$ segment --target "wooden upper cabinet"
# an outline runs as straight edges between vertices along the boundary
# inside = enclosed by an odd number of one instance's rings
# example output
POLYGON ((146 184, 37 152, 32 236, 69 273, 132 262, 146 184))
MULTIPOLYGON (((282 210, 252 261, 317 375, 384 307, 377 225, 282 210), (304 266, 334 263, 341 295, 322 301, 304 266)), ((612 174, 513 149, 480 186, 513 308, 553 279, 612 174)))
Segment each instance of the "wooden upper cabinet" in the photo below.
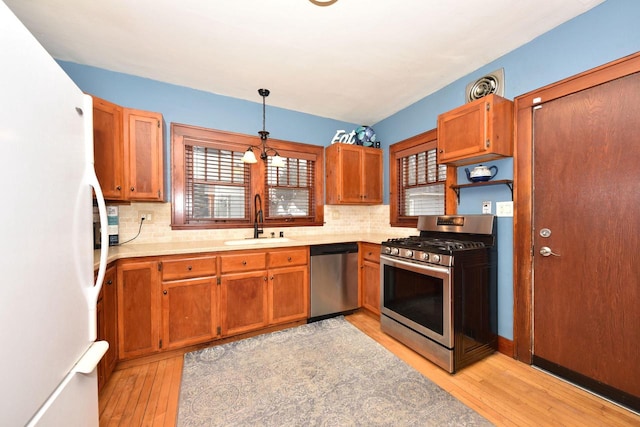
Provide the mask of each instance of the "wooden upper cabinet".
POLYGON ((123 112, 124 126, 124 149, 128 156, 128 177, 127 196, 128 200, 160 201, 164 200, 163 157, 163 121, 162 114, 124 108, 123 112))
POLYGON ((513 102, 494 94, 490 94, 484 97, 442 114, 438 118, 437 136, 438 158, 438 163, 460 166, 493 160, 513 156, 513 102))
POLYGON ((93 97, 93 106, 94 148, 95 169, 104 197, 108 200, 124 200, 125 196, 124 157, 123 132, 123 118, 122 107, 99 98, 93 97))
POLYGON ((165 201, 164 180, 164 166, 163 119, 162 114, 125 108, 93 96, 94 110, 94 156, 96 173, 106 200, 119 201, 165 201))
POLYGON ((335 143, 325 149, 326 163, 326 204, 382 204, 382 150, 375 148, 335 143))

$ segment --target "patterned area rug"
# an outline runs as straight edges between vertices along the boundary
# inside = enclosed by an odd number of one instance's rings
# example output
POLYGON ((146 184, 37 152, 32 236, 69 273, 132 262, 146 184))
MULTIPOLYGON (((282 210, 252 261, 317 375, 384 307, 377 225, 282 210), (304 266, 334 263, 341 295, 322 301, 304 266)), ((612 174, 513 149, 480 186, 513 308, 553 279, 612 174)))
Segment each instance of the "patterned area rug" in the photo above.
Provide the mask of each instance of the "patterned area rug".
POLYGON ((341 317, 337 317, 194 352, 185 355, 179 407, 178 426, 490 426, 489 422, 413 369, 341 317))

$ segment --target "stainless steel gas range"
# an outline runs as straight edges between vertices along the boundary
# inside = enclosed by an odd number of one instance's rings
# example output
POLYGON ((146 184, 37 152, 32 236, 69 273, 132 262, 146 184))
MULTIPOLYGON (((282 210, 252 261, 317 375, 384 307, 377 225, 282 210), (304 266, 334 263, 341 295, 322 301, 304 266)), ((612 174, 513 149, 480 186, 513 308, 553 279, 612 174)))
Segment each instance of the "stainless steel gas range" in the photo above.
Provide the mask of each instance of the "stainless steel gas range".
POLYGON ((420 216, 418 222, 419 235, 398 239, 391 239, 381 244, 381 329, 387 333, 451 373, 486 356, 497 349, 497 219, 491 215, 443 215, 439 216, 420 216))

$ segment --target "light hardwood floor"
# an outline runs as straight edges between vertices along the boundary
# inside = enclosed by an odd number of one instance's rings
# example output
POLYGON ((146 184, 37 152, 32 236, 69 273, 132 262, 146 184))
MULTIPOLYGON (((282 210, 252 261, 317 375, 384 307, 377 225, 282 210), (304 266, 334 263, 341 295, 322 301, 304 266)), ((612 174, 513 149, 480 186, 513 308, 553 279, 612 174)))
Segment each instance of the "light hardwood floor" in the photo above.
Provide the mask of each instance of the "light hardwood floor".
MULTIPOLYGON (((345 317, 353 324, 445 390, 498 426, 640 426, 640 416, 633 413, 502 354, 497 353, 462 370, 454 375, 449 374, 382 332, 376 319, 364 312, 359 312, 345 317)), ((176 417, 182 368, 182 354, 174 352, 166 356, 162 355, 120 365, 100 394, 100 426, 174 426, 176 417)))

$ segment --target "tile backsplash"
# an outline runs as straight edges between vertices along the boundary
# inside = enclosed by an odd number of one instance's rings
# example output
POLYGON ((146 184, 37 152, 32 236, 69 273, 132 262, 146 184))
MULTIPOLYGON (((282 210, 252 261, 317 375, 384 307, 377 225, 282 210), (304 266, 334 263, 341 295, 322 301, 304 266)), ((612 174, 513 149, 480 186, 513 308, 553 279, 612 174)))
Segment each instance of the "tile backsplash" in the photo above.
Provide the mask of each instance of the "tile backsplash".
MULTIPOLYGON (((172 230, 170 225, 171 221, 171 203, 132 203, 128 205, 119 205, 119 242, 125 242, 136 236, 140 227, 140 218, 142 214, 151 214, 151 221, 144 221, 140 234, 131 244, 193 241, 200 240, 224 240, 251 237, 254 230, 250 228, 211 230, 172 230)), ((264 227, 266 237, 273 231, 278 235, 279 231, 284 231, 285 236, 295 237, 321 233, 325 234, 339 234, 372 232, 386 234, 390 237, 401 237, 418 233, 415 229, 390 227, 389 222, 389 205, 363 206, 349 206, 325 205, 325 225, 321 227, 297 227, 275 228, 264 227)))

